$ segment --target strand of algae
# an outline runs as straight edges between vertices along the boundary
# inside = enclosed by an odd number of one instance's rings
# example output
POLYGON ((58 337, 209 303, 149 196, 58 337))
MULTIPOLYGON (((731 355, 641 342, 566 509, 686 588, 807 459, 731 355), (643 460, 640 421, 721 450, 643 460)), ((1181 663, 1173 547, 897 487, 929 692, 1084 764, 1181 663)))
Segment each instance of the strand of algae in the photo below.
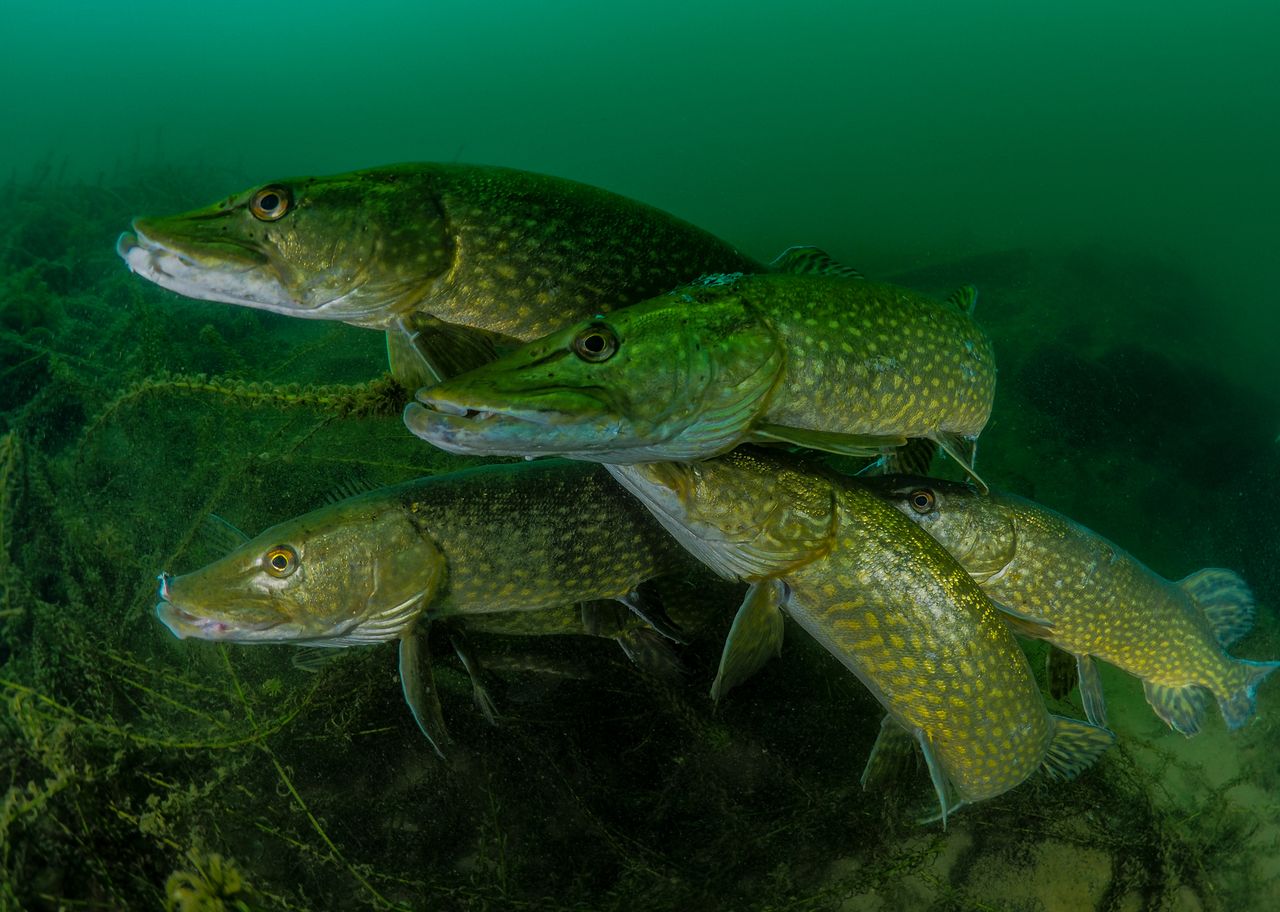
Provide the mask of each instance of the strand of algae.
MULTIPOLYGON (((258 740, 257 745, 267 756, 285 788, 312 828, 329 850, 331 854, 365 890, 369 895, 376 909, 400 909, 405 907, 392 903, 378 891, 360 871, 349 861, 330 837, 299 792, 284 766, 265 740, 258 740)), ((257 730, 256 717, 246 697, 241 683, 231 663, 229 654, 224 646, 220 646, 220 651, 237 699, 251 726, 257 730)))
POLYGON ((209 395, 251 406, 285 408, 298 407, 322 410, 341 418, 377 417, 399 414, 406 394, 404 389, 390 374, 363 384, 310 385, 251 382, 220 376, 161 373, 132 384, 110 401, 84 431, 77 452, 77 464, 81 459, 85 445, 121 408, 148 397, 159 395, 209 395))

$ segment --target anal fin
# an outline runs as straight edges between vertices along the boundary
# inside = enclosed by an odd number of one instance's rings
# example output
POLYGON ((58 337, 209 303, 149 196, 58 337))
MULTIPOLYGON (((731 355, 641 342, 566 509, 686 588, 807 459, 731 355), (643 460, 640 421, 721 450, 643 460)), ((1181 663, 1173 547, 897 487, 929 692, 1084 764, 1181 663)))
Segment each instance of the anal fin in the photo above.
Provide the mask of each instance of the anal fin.
POLYGON ((784 621, 781 608, 784 591, 783 584, 775 580, 768 580, 750 585, 727 635, 717 673, 711 689, 711 696, 717 703, 731 689, 749 678, 780 653, 784 634, 784 621))
POLYGON ((1187 736, 1191 736, 1199 732, 1205 714, 1205 695, 1202 687, 1196 683, 1182 686, 1167 686, 1144 680, 1144 690, 1147 701, 1158 716, 1174 729, 1187 736))

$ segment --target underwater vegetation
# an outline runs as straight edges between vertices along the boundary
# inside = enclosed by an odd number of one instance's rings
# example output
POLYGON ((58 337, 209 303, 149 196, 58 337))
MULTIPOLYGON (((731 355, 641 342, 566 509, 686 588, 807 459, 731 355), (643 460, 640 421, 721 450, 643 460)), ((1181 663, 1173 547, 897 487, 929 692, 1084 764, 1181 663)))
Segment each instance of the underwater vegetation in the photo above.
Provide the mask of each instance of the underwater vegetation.
MULTIPOLYGON (((473 709, 469 676, 440 642, 436 671, 458 756, 440 763, 404 709, 391 644, 342 650, 320 666, 299 667, 290 647, 177 642, 152 616, 157 572, 192 570, 217 555, 202 531, 211 512, 251 533, 316 507, 353 479, 383 485, 466 465, 405 433, 399 413, 408 395, 387 375, 382 334, 181 299, 129 276, 113 250, 115 235, 138 210, 179 211, 213 196, 198 174, 158 171, 127 180, 73 186, 41 173, 5 188, 0 261, 0 909, 761 909, 1266 909, 1275 901, 1280 689, 1264 683, 1255 722, 1230 735, 1214 717, 1194 740, 1170 732, 1149 710, 1135 681, 1103 673, 1117 746, 1067 788, 1040 777, 953 817, 945 831, 916 824, 931 795, 924 768, 906 769, 895 788, 863 793, 857 776, 879 729, 880 707, 825 652, 791 635, 781 656, 715 708, 707 693, 741 589, 687 578, 666 582, 662 600, 676 621, 720 602, 719 621, 682 651, 683 681, 654 680, 632 666, 612 644, 587 638, 472 636, 501 718, 495 728, 473 709)), ((1280 654, 1275 489, 1277 401, 1215 372, 1211 337, 1193 351, 1176 323, 1205 318, 1208 297, 1166 263, 1126 259, 1123 251, 1000 252, 892 278, 932 294, 974 282, 1001 371, 993 418, 979 448, 983 473, 1104 533, 1170 578, 1210 564, 1239 569, 1259 597, 1259 625, 1232 653, 1259 659, 1280 654)), ((1049 711, 1081 716, 1075 692, 1049 711)), ((1033 669, 1042 674, 1044 646, 1026 643, 1033 669)))

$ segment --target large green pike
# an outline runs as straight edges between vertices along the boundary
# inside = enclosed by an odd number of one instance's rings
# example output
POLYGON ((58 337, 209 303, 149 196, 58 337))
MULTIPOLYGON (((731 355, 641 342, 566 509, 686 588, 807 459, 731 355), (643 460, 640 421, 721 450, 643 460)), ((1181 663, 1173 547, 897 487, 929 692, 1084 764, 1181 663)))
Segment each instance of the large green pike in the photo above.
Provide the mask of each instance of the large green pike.
POLYGON ((1280 663, 1240 660, 1227 654, 1226 649, 1252 628, 1255 599, 1236 572, 1206 567, 1177 582, 1165 579, 1112 542, 1048 508, 1007 493, 981 495, 966 485, 910 476, 885 476, 866 480, 873 489, 943 544, 995 602, 1025 617, 1013 621, 1019 632, 1046 640, 1076 657, 1081 696, 1089 720, 1106 725, 1105 703, 1095 658, 1142 678, 1148 703, 1166 724, 1188 736, 1199 731, 1205 712, 1204 691, 1214 695, 1229 729, 1244 725, 1254 712, 1256 688, 1280 663), (1047 620, 1049 628, 1024 621, 1027 614, 1047 620))
POLYGON ((570 322, 644 299, 711 271, 756 271, 765 267, 705 231, 653 207, 595 187, 560 178, 511 169, 461 164, 422 163, 383 167, 332 176, 284 179, 243 191, 206 208, 175 216, 135 219, 116 247, 133 272, 181 295, 387 331, 393 371, 414 387, 494 358, 495 347, 538 338, 570 322))
POLYGON ((1025 657, 997 609, 958 563, 933 539, 858 483, 778 455, 743 449, 706 462, 610 466, 610 470, 689 551, 721 575, 753 584, 730 634, 720 672, 732 683, 777 649, 781 631, 780 608, 863 681, 897 724, 882 730, 881 745, 909 734, 925 755, 944 818, 962 804, 993 797, 1019 784, 1039 767, 1067 779, 1085 767, 1114 740, 1107 730, 1047 713, 1025 657))
MULTIPOLYGON (((545 611, 571 603, 607 599, 620 601, 639 614, 653 616, 636 588, 646 580, 685 567, 687 557, 645 510, 599 467, 560 460, 528 464, 489 466, 417 480, 350 497, 272 527, 215 562, 183 576, 161 573, 157 615, 176 636, 235 642, 338 647, 398 640, 403 691, 417 722, 438 751, 443 730, 437 701, 423 673, 421 635, 429 622, 449 618, 481 618, 504 624, 498 613, 545 611)), ((613 625, 605 634, 617 638, 632 657, 651 649, 653 631, 613 625)))
POLYGON ((708 458, 746 442, 780 442, 853 455, 881 455, 917 437, 934 441, 972 472, 973 443, 992 412, 996 373, 991 342, 971 316, 975 293, 968 287, 944 303, 897 286, 838 276, 794 272, 712 277, 628 308, 595 316, 528 345, 484 367, 420 392, 404 416, 413 433, 449 451, 476 454, 552 454, 616 464, 708 458))

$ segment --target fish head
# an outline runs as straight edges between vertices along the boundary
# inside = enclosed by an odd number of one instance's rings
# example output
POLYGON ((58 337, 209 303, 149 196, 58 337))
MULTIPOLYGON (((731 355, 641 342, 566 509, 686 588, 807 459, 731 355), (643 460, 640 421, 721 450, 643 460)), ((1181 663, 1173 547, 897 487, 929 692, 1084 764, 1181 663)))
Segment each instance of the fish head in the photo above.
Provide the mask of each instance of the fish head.
POLYGON ((668 295, 588 319, 535 341, 485 366, 422 390, 405 411, 405 423, 414 434, 446 450, 456 453, 502 455, 557 455, 609 464, 706 457, 733 448, 762 408, 781 372, 784 351, 773 329, 733 295, 693 305, 681 295, 668 295))
POLYGON ((431 191, 429 173, 393 167, 334 176, 280 180, 244 191, 205 208, 173 216, 136 218, 117 243, 117 251, 134 273, 186 297, 251 307, 299 317, 339 321, 385 329, 426 295, 452 265, 454 248, 439 201, 431 191))
POLYGON ((157 616, 176 637, 255 643, 287 643, 337 646, 393 639, 410 628, 446 575, 444 558, 431 540, 421 534, 399 506, 382 499, 356 497, 320 509, 272 527, 215 562, 182 576, 161 573, 157 616))
POLYGON ((783 453, 747 446, 711 460, 688 463, 668 462, 610 466, 611 473, 696 557, 726 578, 755 581, 788 572, 826 555, 834 547, 837 526, 836 481, 824 470, 783 453))
POLYGON ((1006 568, 1017 552, 1017 527, 1005 495, 980 493, 972 484, 946 481, 920 476, 892 474, 859 479, 871 490, 929 533, 973 576, 981 582, 1006 568))

